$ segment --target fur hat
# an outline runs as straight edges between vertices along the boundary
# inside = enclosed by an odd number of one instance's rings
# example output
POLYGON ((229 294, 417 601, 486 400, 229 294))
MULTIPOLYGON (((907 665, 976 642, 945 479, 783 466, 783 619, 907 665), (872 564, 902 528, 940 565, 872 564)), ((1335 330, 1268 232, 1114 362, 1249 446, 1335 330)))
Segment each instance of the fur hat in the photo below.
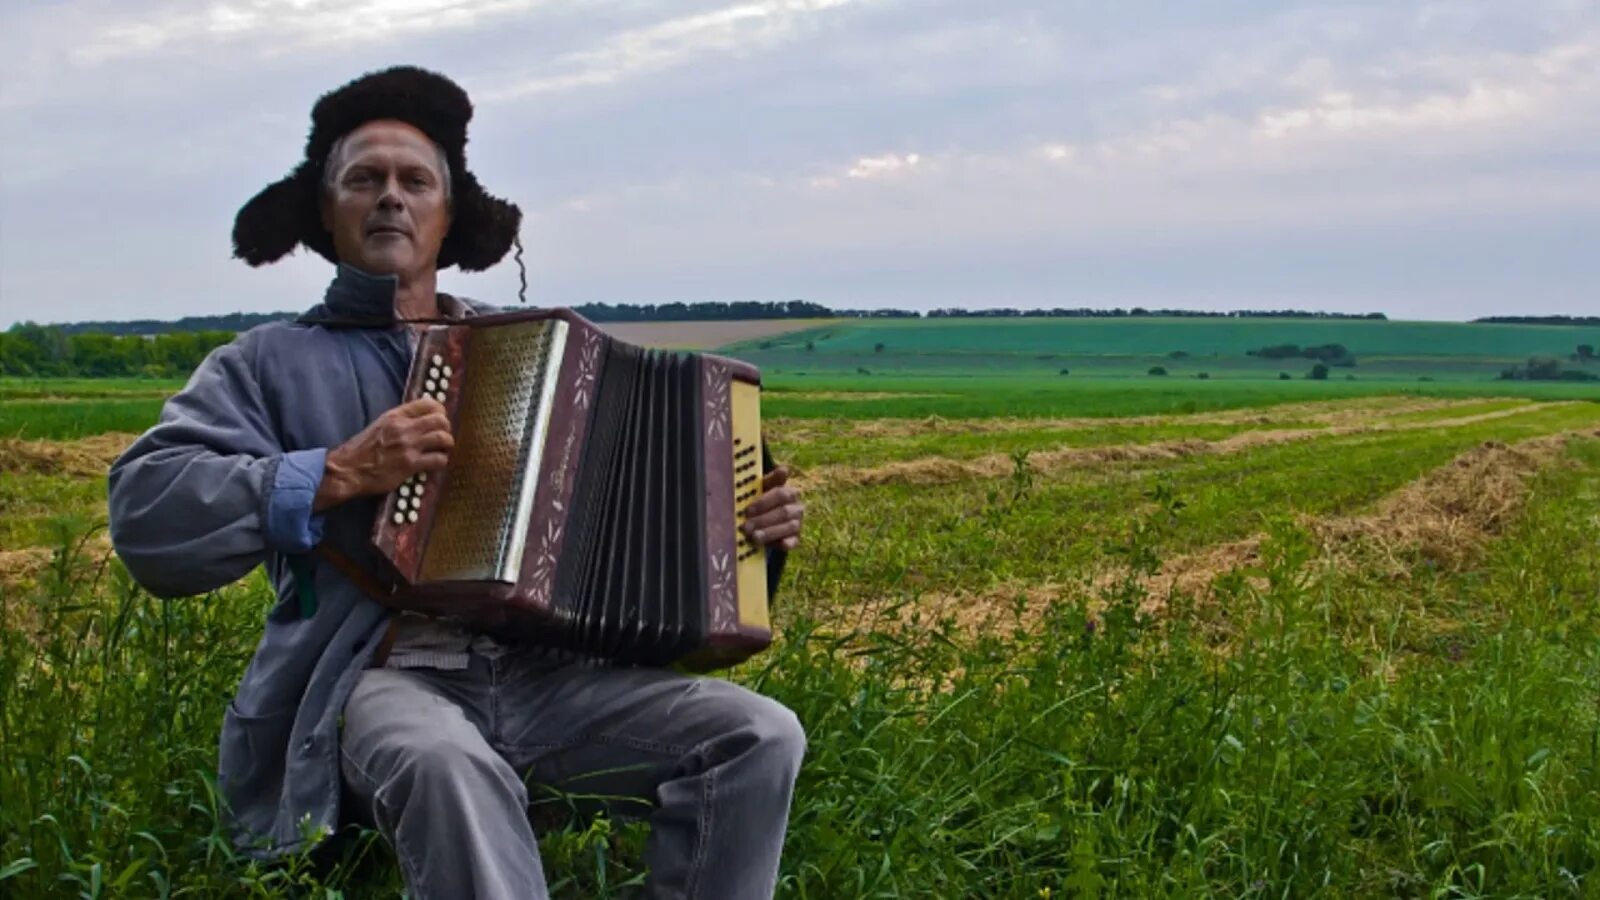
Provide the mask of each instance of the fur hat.
POLYGON ((446 77, 420 68, 400 66, 365 75, 320 98, 314 107, 304 160, 284 178, 264 188, 238 211, 233 230, 234 254, 254 267, 279 260, 302 243, 333 263, 337 261, 332 239, 321 223, 320 200, 326 161, 336 141, 365 123, 381 119, 396 119, 418 128, 443 150, 451 171, 452 224, 443 241, 437 261, 439 269, 454 265, 469 271, 484 270, 501 260, 517 236, 522 214, 518 206, 487 193, 465 165, 466 130, 474 109, 464 89, 446 77))

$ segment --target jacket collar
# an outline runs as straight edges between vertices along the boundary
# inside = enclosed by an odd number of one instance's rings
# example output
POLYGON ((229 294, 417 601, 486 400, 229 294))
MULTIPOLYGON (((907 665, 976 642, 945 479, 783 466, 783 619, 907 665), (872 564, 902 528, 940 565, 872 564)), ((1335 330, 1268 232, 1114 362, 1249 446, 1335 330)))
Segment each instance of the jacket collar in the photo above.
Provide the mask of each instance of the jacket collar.
MULTIPOLYGON (((303 324, 355 327, 391 327, 395 324, 394 305, 398 284, 397 275, 374 275, 345 263, 338 263, 334 277, 326 290, 322 302, 306 312, 297 320, 303 324)), ((470 304, 447 294, 439 293, 437 298, 442 316, 446 318, 460 318, 473 315, 475 311, 470 304)))

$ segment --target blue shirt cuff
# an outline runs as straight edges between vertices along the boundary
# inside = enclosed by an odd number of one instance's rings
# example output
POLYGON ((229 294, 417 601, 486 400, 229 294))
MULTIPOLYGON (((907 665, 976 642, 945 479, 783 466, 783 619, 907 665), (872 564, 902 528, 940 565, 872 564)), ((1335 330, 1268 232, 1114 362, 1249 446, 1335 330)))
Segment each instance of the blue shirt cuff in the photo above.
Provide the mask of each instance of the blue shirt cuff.
POLYGON ((279 460, 266 508, 265 538, 268 546, 276 552, 295 554, 308 552, 322 539, 324 516, 313 513, 314 500, 324 473, 327 449, 319 448, 285 453, 279 460))

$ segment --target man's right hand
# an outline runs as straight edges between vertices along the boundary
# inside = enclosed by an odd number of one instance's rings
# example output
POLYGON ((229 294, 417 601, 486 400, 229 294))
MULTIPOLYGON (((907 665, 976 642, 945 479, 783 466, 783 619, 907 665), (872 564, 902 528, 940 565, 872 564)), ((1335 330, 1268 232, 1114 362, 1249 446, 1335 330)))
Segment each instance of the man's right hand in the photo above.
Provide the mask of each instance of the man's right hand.
POLYGON ((312 506, 318 512, 356 497, 389 493, 416 472, 433 472, 445 468, 454 443, 448 416, 442 404, 432 398, 420 398, 385 412, 359 433, 327 454, 323 477, 312 506))

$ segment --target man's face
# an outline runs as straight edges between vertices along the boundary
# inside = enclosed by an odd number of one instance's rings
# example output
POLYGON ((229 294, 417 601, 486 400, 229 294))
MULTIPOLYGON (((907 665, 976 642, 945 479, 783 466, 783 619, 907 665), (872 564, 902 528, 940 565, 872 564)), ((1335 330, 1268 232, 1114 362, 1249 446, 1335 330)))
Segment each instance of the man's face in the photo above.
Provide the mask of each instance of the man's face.
POLYGON ((399 274, 405 279, 435 270, 438 254, 451 222, 446 179, 438 149, 424 133, 408 124, 391 120, 369 122, 347 135, 329 160, 322 205, 322 220, 332 237, 338 259, 372 274, 399 274))

